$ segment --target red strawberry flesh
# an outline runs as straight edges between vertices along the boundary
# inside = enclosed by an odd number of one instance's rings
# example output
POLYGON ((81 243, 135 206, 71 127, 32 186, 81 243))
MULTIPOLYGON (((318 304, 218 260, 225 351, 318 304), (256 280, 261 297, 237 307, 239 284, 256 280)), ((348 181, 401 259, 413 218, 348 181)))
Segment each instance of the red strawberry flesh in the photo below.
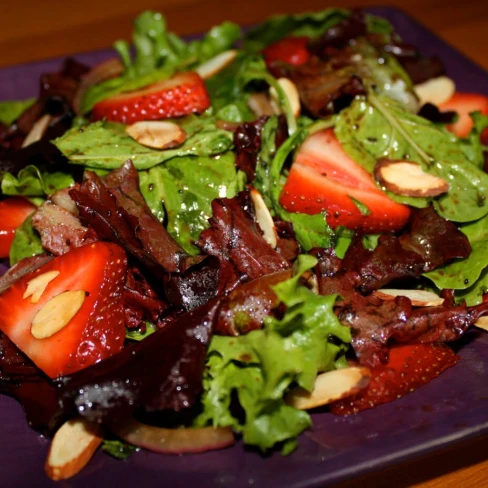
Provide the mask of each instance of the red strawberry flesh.
POLYGON ((339 415, 349 415, 399 398, 429 382, 448 368, 456 364, 459 358, 449 347, 442 344, 414 344, 397 346, 390 349, 388 364, 372 369, 371 380, 367 388, 356 395, 336 402, 330 405, 331 411, 339 415))
POLYGON ((24 276, 0 296, 0 328, 18 348, 49 376, 53 378, 80 370, 118 352, 122 349, 125 334, 124 315, 121 298, 127 264, 126 255, 120 247, 111 243, 98 242, 77 248, 54 259, 40 268, 24 276), (34 317, 52 298, 70 290, 84 290, 85 296, 82 306, 63 328, 49 337, 38 339, 33 336, 31 329, 34 317), (33 302, 30 297, 23 298, 29 282, 34 278, 50 271, 59 271, 59 275, 49 282, 37 303, 33 302))
POLYGON ((185 116, 193 113, 200 114, 210 106, 210 99, 202 79, 196 72, 181 72, 169 79, 160 81, 139 90, 121 94, 98 102, 92 109, 92 121, 105 120, 127 124, 145 120, 157 120, 185 116))
POLYGON ((310 40, 308 37, 286 37, 270 45, 263 50, 263 55, 267 64, 279 61, 285 62, 292 65, 297 66, 304 64, 310 58, 311 54, 307 47, 310 40))
POLYGON ((302 145, 292 166, 279 201, 285 209, 291 212, 298 212, 312 215, 323 212, 327 212, 327 222, 333 229, 339 226, 371 232, 377 232, 398 230, 405 225, 410 214, 409 208, 392 200, 377 187, 371 175, 346 154, 331 129, 311 135, 302 145), (362 211, 354 200, 365 206, 368 211, 362 211))
POLYGON ((36 210, 36 206, 31 203, 27 200, 21 197, 10 197, 0 202, 0 258, 8 258, 11 245, 14 238, 16 229, 23 223, 26 218, 36 210))
POLYGON ((448 129, 459 137, 467 137, 473 126, 473 122, 469 113, 479 111, 484 115, 488 114, 488 97, 482 94, 457 92, 446 102, 438 107, 443 111, 455 111, 458 115, 458 120, 454 123, 447 126, 448 129))

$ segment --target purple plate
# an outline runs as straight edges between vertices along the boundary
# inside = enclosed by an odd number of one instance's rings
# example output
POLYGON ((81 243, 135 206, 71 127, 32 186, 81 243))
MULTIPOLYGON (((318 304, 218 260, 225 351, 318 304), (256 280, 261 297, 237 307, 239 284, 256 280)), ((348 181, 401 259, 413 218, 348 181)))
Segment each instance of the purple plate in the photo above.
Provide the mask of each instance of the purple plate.
MULTIPOLYGON (((166 456, 140 451, 126 461, 118 461, 100 452, 79 475, 62 484, 67 487, 129 486, 133 487, 166 485, 207 487, 226 486, 235 488, 255 486, 278 487, 314 487, 346 480, 478 437, 488 435, 488 334, 471 330, 459 345, 460 362, 431 383, 399 400, 347 418, 337 417, 326 412, 313 414, 313 428, 301 436, 298 449, 287 458, 277 454, 266 457, 244 449, 241 443, 226 450, 198 455, 166 456)), ((45 477, 43 469, 49 442, 32 431, 25 422, 20 406, 9 397, 0 397, 0 460, 0 484, 3 488, 26 486, 47 487, 57 485, 45 477)), ((405 39, 420 47, 425 54, 438 54, 444 61, 450 76, 456 80, 460 90, 488 93, 488 74, 479 67, 399 10, 385 7, 370 9, 372 13, 388 17, 405 39)), ((0 70, 0 87, 4 99, 36 95, 39 74, 59 66, 59 59, 0 70)), ((109 50, 76 56, 82 61, 92 63, 100 61, 110 55, 109 50)))

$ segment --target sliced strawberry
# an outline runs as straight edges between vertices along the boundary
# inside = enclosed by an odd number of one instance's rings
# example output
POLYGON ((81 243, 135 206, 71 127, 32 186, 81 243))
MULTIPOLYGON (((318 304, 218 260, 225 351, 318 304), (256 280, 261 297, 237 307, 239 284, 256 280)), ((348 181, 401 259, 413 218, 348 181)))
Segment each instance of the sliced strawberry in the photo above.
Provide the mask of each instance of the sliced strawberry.
POLYGON ((8 258, 11 245, 15 234, 15 230, 23 223, 26 218, 36 210, 36 206, 31 203, 27 200, 21 197, 10 197, 0 202, 0 258, 8 258))
POLYGON ((124 340, 124 314, 121 299, 127 263, 126 255, 120 247, 112 243, 96 242, 75 249, 54 259, 37 270, 26 275, 0 296, 0 329, 41 369, 52 378, 77 371, 120 351, 124 340))
POLYGON ((121 94, 99 102, 92 108, 92 120, 96 121, 101 119, 128 124, 144 120, 157 120, 183 116, 195 113, 200 114, 210 106, 210 99, 202 79, 196 72, 181 72, 171 78, 158 82, 136 91, 121 94))
POLYGON ((434 379, 446 369, 456 364, 459 358, 449 347, 441 344, 416 344, 396 346, 390 349, 388 364, 372 370, 371 380, 367 388, 356 395, 336 402, 330 405, 331 411, 339 415, 347 415, 385 403, 401 397, 434 379))
POLYGON ((448 129, 459 137, 466 137, 469 133, 473 126, 473 122, 469 114, 472 112, 479 111, 484 115, 488 114, 488 97, 480 94, 457 92, 446 102, 439 107, 441 111, 455 111, 458 115, 458 120, 453 124, 447 126, 448 129))
POLYGON ((282 61, 297 66, 304 64, 310 58, 311 54, 307 47, 310 40, 308 37, 287 37, 270 45, 263 50, 263 55, 267 64, 277 61, 282 61))
POLYGON ((326 211, 328 224, 333 228, 340 226, 371 232, 377 232, 397 230, 404 226, 410 214, 409 208, 393 201, 377 187, 371 175, 348 156, 341 146, 331 128, 314 134, 308 138, 301 147, 292 166, 280 198, 281 204, 287 211, 314 214, 326 211), (361 210, 354 199, 368 209, 361 210))

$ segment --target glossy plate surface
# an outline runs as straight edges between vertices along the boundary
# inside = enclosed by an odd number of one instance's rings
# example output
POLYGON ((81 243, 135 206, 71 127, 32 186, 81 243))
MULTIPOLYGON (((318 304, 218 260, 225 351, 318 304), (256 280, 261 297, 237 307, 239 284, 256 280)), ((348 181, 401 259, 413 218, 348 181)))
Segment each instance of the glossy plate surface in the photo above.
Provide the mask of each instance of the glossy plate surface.
MULTIPOLYGON (((219 487, 315 487, 347 479, 472 438, 488 435, 488 334, 472 330, 459 345, 460 362, 431 383, 404 398, 348 418, 336 417, 326 412, 313 414, 314 428, 301 436, 299 448, 288 458, 275 454, 266 458, 243 449, 242 443, 222 451, 193 456, 165 456, 139 451, 127 461, 121 462, 99 452, 84 471, 61 485, 67 487, 105 487, 178 486, 219 487)), ((0 485, 5 488, 26 486, 47 487, 58 485, 45 477, 43 467, 49 444, 28 427, 18 404, 10 398, 0 396, 0 485)), ((420 47, 424 54, 438 54, 444 61, 450 76, 455 79, 459 90, 488 93, 488 74, 402 12, 387 7, 370 9, 373 13, 389 18, 404 39, 420 47)), ((0 98, 5 99, 36 95, 39 74, 58 68, 60 60, 47 61, 0 70, 0 98)), ((81 61, 94 64, 110 55, 109 50, 75 56, 81 61)))

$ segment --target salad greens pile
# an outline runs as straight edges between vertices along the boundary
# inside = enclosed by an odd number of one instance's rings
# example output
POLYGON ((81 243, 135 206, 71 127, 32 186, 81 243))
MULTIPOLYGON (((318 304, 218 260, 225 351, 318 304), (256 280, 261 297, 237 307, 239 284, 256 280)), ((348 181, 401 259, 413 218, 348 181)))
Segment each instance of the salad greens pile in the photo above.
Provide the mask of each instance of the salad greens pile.
POLYGON ((311 256, 301 255, 295 263, 295 276, 275 286, 274 290, 281 302, 287 306, 287 311, 281 319, 267 318, 263 328, 237 337, 214 336, 208 354, 208 368, 204 377, 205 391, 202 402, 204 409, 196 424, 203 426, 209 423, 216 427, 231 427, 237 432, 242 432, 244 443, 256 446, 265 451, 281 442, 283 454, 291 452, 296 446, 296 436, 311 424, 309 414, 285 404, 283 397, 290 385, 296 384, 311 392, 317 373, 347 366, 344 353, 351 338, 349 329, 340 324, 332 311, 337 295, 318 296, 299 283, 301 274, 318 262, 311 256), (234 391, 245 413, 244 422, 232 414, 231 402, 234 391), (331 341, 331 337, 338 338, 338 344, 331 341))
MULTIPOLYGON (((290 160, 308 135, 324 128, 332 128, 345 151, 371 174, 378 159, 409 159, 420 164, 424 171, 450 181, 450 191, 439 197, 409 197, 388 193, 393 200, 422 209, 432 204, 439 215, 456 224, 469 240, 472 250, 468 258, 425 273, 425 288, 455 290, 456 298, 472 305, 480 303, 488 288, 488 175, 483 170, 484 158, 480 135, 488 125, 488 116, 473 114, 474 126, 468 137, 460 139, 447 130, 445 125, 417 116, 418 102, 409 76, 393 55, 379 56, 378 47, 365 39, 354 44, 355 64, 329 70, 334 76, 347 77, 352 69, 363 80, 366 91, 337 113, 320 118, 309 112, 296 118, 281 85, 268 70, 261 50, 285 36, 320 38, 332 27, 349 18, 349 10, 329 9, 317 13, 275 17, 243 35, 238 25, 227 22, 210 30, 202 39, 186 42, 168 30, 162 14, 145 11, 134 21, 133 55, 128 41, 117 41, 114 46, 123 63, 123 74, 90 87, 83 96, 80 115, 71 129, 51 142, 71 163, 64 171, 29 165, 17 174, 0 173, 2 195, 24 195, 39 204, 57 190, 73 185, 72 167, 82 167, 103 176, 130 158, 138 172, 141 192, 154 215, 188 254, 196 255, 201 251, 195 244, 203 231, 209 228, 213 199, 235 197, 249 183, 245 172, 235 166, 235 137, 226 127, 253 121, 257 118, 248 105, 249 96, 271 87, 276 90, 282 113, 287 123, 287 138, 279 147, 276 142, 280 124, 279 115, 270 115, 263 124, 253 186, 258 189, 273 216, 291 224, 303 253, 315 247, 333 248, 341 258, 354 238, 354 231, 342 228, 333 230, 327 223, 325 214, 309 215, 287 211, 280 205, 280 193, 287 176, 290 160), (160 150, 143 146, 126 133, 124 124, 105 121, 89 123, 89 112, 97 102, 117 94, 133 91, 183 70, 192 70, 240 42, 235 61, 205 81, 212 104, 204 113, 171 120, 186 132, 186 142, 176 147, 160 150)), ((214 335, 208 351, 201 408, 194 425, 230 426, 243 437, 245 443, 266 451, 277 445, 287 454, 295 448, 297 435, 312 424, 309 415, 286 404, 283 397, 290 387, 298 386, 311 391, 317 373, 347 366, 345 354, 351 341, 350 329, 340 324, 333 310, 337 295, 317 296, 299 281, 302 274, 317 265, 314 257, 303 254, 295 261, 293 277, 273 287, 284 312, 280 318, 266 317, 263 328, 235 337, 214 335), (234 413, 236 400, 244 415, 234 413)), ((29 219, 17 231, 10 255, 11 264, 43 252, 41 242, 29 219)), ((367 14, 367 32, 385 43, 396 36, 388 21, 367 14)), ((0 103, 0 121, 11 124, 33 101, 0 103)), ((377 235, 365 235, 362 242, 369 248, 376 247, 377 235)), ((128 333, 128 339, 145 340, 153 330, 150 326, 147 334, 128 333)))

